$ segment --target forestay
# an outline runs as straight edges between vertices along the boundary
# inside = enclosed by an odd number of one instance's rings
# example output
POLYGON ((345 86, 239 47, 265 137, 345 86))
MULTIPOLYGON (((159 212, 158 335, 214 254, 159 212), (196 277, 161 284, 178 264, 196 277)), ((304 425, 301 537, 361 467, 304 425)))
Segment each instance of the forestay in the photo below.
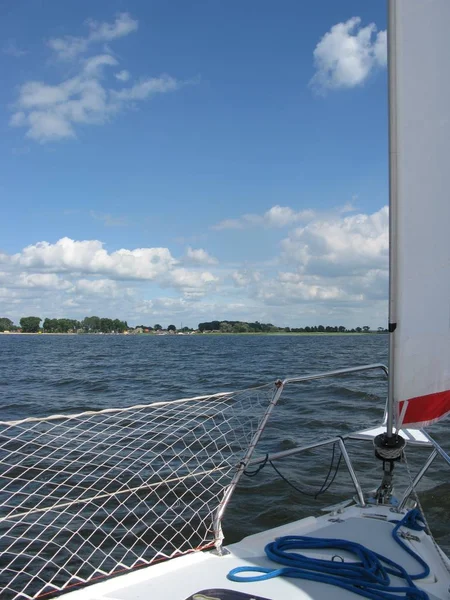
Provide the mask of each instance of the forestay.
POLYGON ((393 376, 392 392, 397 408, 397 425, 422 426, 436 421, 450 411, 450 74, 448 62, 450 54, 450 0, 396 0, 390 5, 391 27, 389 37, 390 91, 391 236, 391 289, 390 320, 395 330, 391 335, 391 358, 390 371, 393 376))

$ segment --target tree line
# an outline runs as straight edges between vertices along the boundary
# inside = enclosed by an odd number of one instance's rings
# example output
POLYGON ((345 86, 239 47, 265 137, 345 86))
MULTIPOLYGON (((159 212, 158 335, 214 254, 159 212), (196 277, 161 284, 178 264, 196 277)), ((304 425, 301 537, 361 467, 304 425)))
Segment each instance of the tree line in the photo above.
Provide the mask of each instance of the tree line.
POLYGON ((76 319, 64 318, 55 319, 45 318, 42 323, 41 317, 31 316, 20 318, 20 326, 14 325, 13 321, 5 317, 0 317, 0 331, 16 331, 19 329, 24 333, 37 333, 42 330, 45 333, 122 333, 128 329, 128 322, 117 319, 104 318, 96 316, 86 317, 81 321, 76 319))
MULTIPOLYGON (((328 326, 320 325, 316 326, 296 327, 279 327, 269 323, 234 321, 216 321, 205 322, 199 323, 198 328, 200 332, 240 333, 281 333, 279 332, 294 333, 366 333, 371 331, 371 327, 367 325, 360 327, 349 329, 342 325, 328 326)), ((388 331, 381 327, 377 327, 377 332, 383 332, 388 331)))
MULTIPOLYGON (((42 319, 35 316, 29 316, 20 318, 20 326, 16 326, 10 318, 0 317, 0 331, 15 331, 19 330, 25 333, 37 333, 41 331, 45 333, 122 333, 133 329, 135 333, 157 333, 164 330, 161 324, 149 325, 138 325, 133 328, 128 326, 126 321, 95 316, 86 317, 82 320, 66 318, 53 319, 49 318, 42 319)), ((270 323, 250 322, 225 320, 225 321, 214 320, 212 321, 199 323, 198 330, 202 333, 214 332, 219 333, 367 333, 373 330, 367 325, 349 329, 342 325, 328 326, 323 325, 299 327, 279 327, 270 323)), ((192 332, 193 328, 183 327, 177 330, 184 333, 192 332)), ((167 331, 175 333, 177 329, 175 325, 171 324, 167 327, 167 331)), ((377 327, 378 332, 387 332, 383 327, 377 327)))

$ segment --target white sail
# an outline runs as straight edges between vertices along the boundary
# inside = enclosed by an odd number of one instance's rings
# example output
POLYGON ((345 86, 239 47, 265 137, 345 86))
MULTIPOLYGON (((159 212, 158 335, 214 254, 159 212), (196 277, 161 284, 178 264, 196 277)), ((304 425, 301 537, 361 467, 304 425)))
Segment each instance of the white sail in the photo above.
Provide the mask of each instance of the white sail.
POLYGON ((391 28, 389 36, 391 215, 391 276, 390 321, 395 330, 391 335, 391 363, 393 399, 397 410, 397 425, 422 426, 435 421, 450 412, 450 0, 391 0, 390 10, 391 28))

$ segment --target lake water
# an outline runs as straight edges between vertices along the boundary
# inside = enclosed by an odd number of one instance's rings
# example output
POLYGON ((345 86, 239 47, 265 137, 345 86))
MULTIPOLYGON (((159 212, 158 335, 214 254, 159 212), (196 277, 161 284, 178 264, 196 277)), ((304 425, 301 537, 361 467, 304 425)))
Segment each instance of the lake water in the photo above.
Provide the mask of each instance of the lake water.
MULTIPOLYGON (((0 404, 2 420, 127 406, 244 388, 271 382, 275 379, 365 364, 387 361, 387 335, 329 336, 200 336, 6 336, 0 336, 0 404)), ((277 451, 377 424, 382 420, 387 385, 381 375, 370 373, 298 385, 288 390, 277 407, 262 440, 261 452, 277 451)), ((351 496, 354 489, 343 464, 332 487, 317 501, 292 490, 268 465, 254 478, 244 478, 229 507, 224 522, 226 542, 232 542, 246 534, 319 512, 321 508, 351 496)), ((446 551, 450 550, 450 497, 449 470, 438 458, 421 485, 421 500, 436 538, 446 551)), ((319 489, 328 470, 331 450, 327 448, 278 462, 277 466, 296 486, 319 489)), ((382 465, 374 458, 370 444, 349 443, 349 450, 365 491, 379 484, 382 465)), ((444 447, 448 446, 447 422, 431 428, 430 432, 444 447)), ((407 454, 413 471, 430 451, 410 449, 407 454)), ((397 482, 401 489, 407 481, 404 467, 399 467, 397 482)))

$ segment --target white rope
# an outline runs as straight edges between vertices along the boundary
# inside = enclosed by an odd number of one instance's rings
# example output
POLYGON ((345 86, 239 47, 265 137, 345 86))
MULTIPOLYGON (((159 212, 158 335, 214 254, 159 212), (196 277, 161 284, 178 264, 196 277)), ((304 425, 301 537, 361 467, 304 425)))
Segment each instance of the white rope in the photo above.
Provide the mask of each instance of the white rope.
POLYGON ((187 402, 207 400, 232 396, 235 392, 228 393, 224 392, 208 396, 208 395, 189 398, 186 398, 169 401, 156 402, 148 404, 135 405, 130 407, 104 409, 97 411, 85 411, 80 413, 64 415, 65 414, 59 414, 42 417, 29 417, 21 420, 11 421, 0 421, 0 426, 14 426, 27 423, 40 422, 45 422, 57 420, 66 420, 75 419, 81 417, 126 412, 131 412, 136 410, 152 408, 187 402))
POLYGON ((80 504, 87 504, 102 499, 109 498, 125 494, 129 494, 141 490, 154 488, 161 485, 161 483, 168 484, 176 482, 180 482, 192 477, 211 474, 215 472, 222 471, 229 468, 228 466, 225 467, 212 469, 208 471, 201 471, 187 474, 184 477, 172 478, 167 479, 162 482, 146 485, 144 485, 133 488, 121 490, 107 494, 99 494, 89 498, 76 500, 71 502, 58 504, 47 507, 14 514, 6 517, 0 517, 0 522, 7 521, 24 517, 34 514, 59 510, 80 504))

